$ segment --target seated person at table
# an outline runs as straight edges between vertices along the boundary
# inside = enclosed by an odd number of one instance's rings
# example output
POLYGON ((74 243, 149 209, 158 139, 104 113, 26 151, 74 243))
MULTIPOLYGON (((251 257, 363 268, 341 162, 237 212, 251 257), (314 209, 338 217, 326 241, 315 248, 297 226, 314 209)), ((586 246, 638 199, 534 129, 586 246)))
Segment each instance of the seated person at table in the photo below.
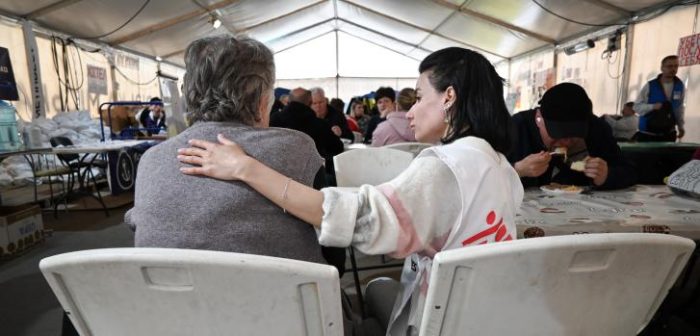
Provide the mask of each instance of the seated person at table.
POLYGON ((400 92, 397 98, 397 111, 389 112, 386 117, 386 121, 379 124, 373 133, 371 146, 375 147, 379 147, 396 143, 411 142, 416 142, 415 134, 414 130, 410 127, 410 123, 406 116, 411 107, 416 103, 416 91, 412 88, 403 88, 400 92))
POLYGON ((343 144, 339 137, 332 132, 331 125, 326 121, 317 117, 315 113, 311 108, 312 96, 311 91, 300 87, 293 89, 290 93, 290 103, 280 112, 275 114, 270 117, 270 126, 291 129, 301 132, 311 137, 319 154, 325 159, 325 175, 319 177, 314 184, 317 187, 324 187, 330 184, 335 185, 335 175, 333 163, 333 157, 343 152, 344 148, 343 144))
POLYGON ((609 125, 592 113, 592 103, 583 88, 573 83, 561 83, 549 89, 543 96, 540 102, 540 107, 515 114, 513 120, 517 135, 511 151, 508 157, 521 178, 522 183, 526 187, 547 185, 552 182, 585 186, 594 186, 600 189, 618 189, 633 185, 637 179, 633 168, 624 157, 613 136, 609 125), (553 159, 551 153, 560 147, 566 148, 567 158, 553 159), (572 169, 571 163, 575 163, 574 168, 580 168, 579 172, 572 169))
POLYGON ((289 177, 248 156, 239 145, 220 136, 217 143, 193 140, 191 148, 180 149, 178 159, 193 166, 183 169, 183 173, 244 182, 320 231, 319 241, 326 246, 346 247, 351 244, 365 254, 389 254, 398 258, 406 257, 400 284, 387 280, 375 280, 367 287, 367 313, 376 319, 388 335, 416 335, 420 327, 429 284, 431 261, 438 252, 473 245, 496 243, 516 238, 515 217, 523 197, 523 189, 517 174, 504 156, 512 142, 511 117, 506 108, 503 97, 503 81, 489 61, 483 56, 470 50, 454 47, 435 51, 421 62, 416 89, 419 98, 407 115, 415 129, 416 139, 422 142, 444 144, 426 149, 397 178, 378 186, 365 185, 355 190, 328 188, 317 191, 293 181, 288 185, 289 177), (288 197, 282 197, 281 191, 288 186, 288 197))
POLYGON ((624 106, 621 112, 621 115, 604 115, 603 118, 611 127, 615 138, 619 141, 630 141, 637 132, 638 128, 639 118, 636 114, 633 108, 635 102, 627 102, 624 106))
POLYGON ((223 134, 241 144, 250 155, 282 171, 296 181, 310 186, 323 161, 310 138, 302 133, 286 129, 268 128, 268 119, 272 100, 275 69, 272 54, 267 47, 254 39, 217 36, 200 39, 188 45, 185 56, 186 72, 184 80, 184 94, 193 125, 178 135, 148 150, 141 159, 137 176, 134 207, 125 214, 125 222, 135 230, 135 246, 181 248, 239 252, 295 259, 312 262, 324 263, 315 231, 300 220, 290 215, 242 182, 233 182, 183 175, 180 170, 184 165, 176 160, 177 149, 187 147, 190 139, 208 139, 215 142, 217 134, 223 134))
POLYGON ((160 98, 155 97, 150 99, 150 103, 149 107, 145 109, 139 114, 138 118, 143 128, 145 128, 148 135, 158 134, 161 130, 167 128, 165 124, 166 119, 165 112, 163 109, 163 104, 160 98))

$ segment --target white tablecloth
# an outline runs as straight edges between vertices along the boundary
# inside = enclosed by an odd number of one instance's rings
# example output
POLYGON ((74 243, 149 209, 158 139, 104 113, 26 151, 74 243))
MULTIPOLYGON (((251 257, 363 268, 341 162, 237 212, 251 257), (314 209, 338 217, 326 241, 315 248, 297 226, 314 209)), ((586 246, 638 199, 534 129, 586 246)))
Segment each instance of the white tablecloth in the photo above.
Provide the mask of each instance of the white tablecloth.
POLYGON ((528 189, 516 219, 519 237, 544 236, 583 233, 632 232, 665 232, 697 240, 700 240, 700 200, 678 196, 672 193, 669 188, 663 185, 639 185, 627 189, 614 191, 593 191, 581 194, 552 195, 537 189, 528 189))

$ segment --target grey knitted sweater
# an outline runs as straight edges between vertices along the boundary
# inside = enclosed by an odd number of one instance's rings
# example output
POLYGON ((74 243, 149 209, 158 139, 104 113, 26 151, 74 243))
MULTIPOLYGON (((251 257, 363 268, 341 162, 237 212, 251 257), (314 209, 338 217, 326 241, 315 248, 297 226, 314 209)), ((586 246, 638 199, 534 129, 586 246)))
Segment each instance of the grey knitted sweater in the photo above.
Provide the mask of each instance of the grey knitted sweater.
MULTIPOLYGON (((165 247, 228 251, 272 256, 324 263, 315 232, 311 226, 284 212, 274 204, 242 182, 222 181, 210 178, 183 175, 178 169, 186 164, 177 161, 177 149, 187 147, 189 139, 200 139, 216 142, 216 136, 220 133, 239 144, 248 154, 275 170, 300 182, 310 186, 323 161, 317 152, 313 140, 304 134, 293 130, 274 128, 261 129, 235 123, 199 122, 177 136, 149 149, 140 160, 137 174, 134 207, 125 214, 125 222, 135 230, 135 247, 165 247)), ((282 184, 279 188, 281 194, 285 188, 282 184)))

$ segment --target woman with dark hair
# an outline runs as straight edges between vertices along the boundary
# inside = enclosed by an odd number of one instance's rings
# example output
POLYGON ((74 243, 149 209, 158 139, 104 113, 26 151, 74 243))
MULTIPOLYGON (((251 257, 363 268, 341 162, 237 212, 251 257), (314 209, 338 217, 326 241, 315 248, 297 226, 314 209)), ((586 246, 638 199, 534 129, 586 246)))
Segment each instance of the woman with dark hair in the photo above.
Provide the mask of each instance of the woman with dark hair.
POLYGON ((372 299, 368 298, 369 309, 391 335, 418 334, 433 256, 440 251, 474 245, 516 239, 515 216, 523 197, 523 189, 518 176, 504 155, 510 146, 511 120, 503 99, 503 82, 491 64, 480 54, 463 48, 447 48, 430 54, 420 65, 417 86, 417 101, 407 114, 418 141, 443 144, 424 150, 403 173, 391 181, 377 186, 365 185, 354 191, 336 188, 326 188, 318 191, 303 185, 269 168, 249 156, 236 144, 219 135, 218 143, 196 140, 190 142, 192 147, 179 150, 178 160, 191 165, 180 168, 184 174, 211 176, 218 179, 243 181, 286 211, 319 229, 319 241, 322 245, 342 247, 352 245, 365 254, 389 254, 397 258, 406 257, 402 277, 402 289, 397 297, 391 315, 371 306, 372 299))

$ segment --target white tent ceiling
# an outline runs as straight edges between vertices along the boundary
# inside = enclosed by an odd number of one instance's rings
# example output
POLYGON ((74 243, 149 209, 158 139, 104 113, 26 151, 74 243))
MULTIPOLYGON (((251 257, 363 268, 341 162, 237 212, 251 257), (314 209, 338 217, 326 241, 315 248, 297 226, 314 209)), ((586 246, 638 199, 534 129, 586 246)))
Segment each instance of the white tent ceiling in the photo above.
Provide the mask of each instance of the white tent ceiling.
POLYGON ((190 42, 201 37, 222 33, 239 34, 244 33, 265 43, 278 54, 300 45, 317 45, 305 43, 335 31, 352 41, 361 40, 419 61, 430 52, 449 46, 460 46, 479 50, 493 62, 511 58, 545 46, 553 46, 602 26, 623 23, 634 17, 676 1, 650 0, 353 0, 62 0, 3 0, 0 4, 0 12, 8 16, 32 20, 44 27, 74 36, 130 50, 153 57, 159 56, 168 61, 182 66, 184 49, 190 42), (224 23, 219 29, 214 29, 211 23, 218 18, 224 23), (122 27, 107 36, 94 38, 122 27))

